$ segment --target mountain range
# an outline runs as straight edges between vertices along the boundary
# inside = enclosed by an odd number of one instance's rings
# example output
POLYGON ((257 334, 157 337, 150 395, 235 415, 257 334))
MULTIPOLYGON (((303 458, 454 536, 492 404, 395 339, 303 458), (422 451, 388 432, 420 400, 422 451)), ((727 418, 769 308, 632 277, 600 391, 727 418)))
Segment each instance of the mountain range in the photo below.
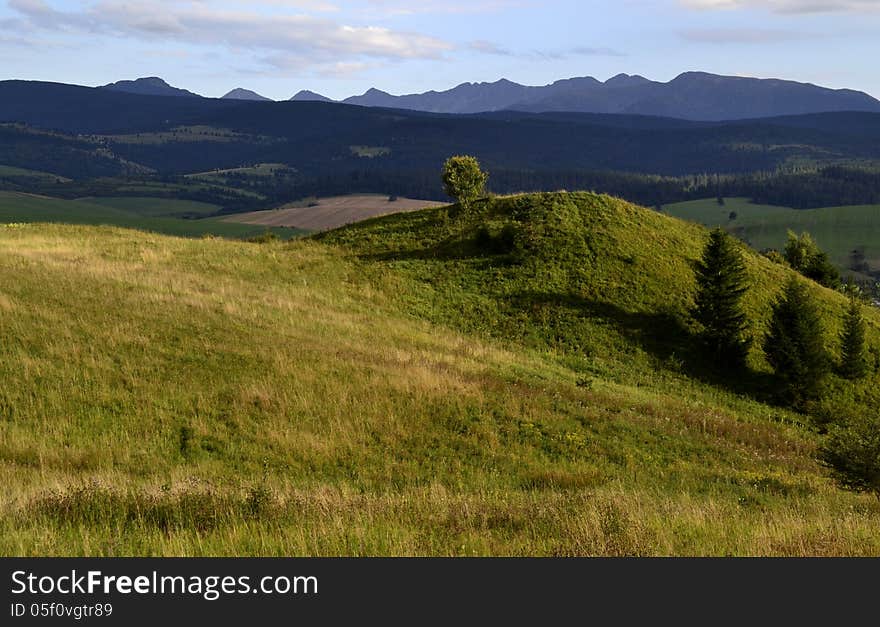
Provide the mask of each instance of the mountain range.
MULTIPOLYGON (((786 80, 723 76, 700 72, 687 72, 666 83, 654 81, 638 75, 620 74, 603 82, 591 77, 563 79, 542 87, 526 86, 504 79, 490 83, 464 83, 448 90, 396 96, 374 88, 340 101, 345 104, 453 114, 471 114, 497 111, 598 113, 644 115, 703 121, 750 119, 789 115, 846 111, 880 112, 880 101, 863 92, 845 89, 837 90, 786 80)), ((140 94, 196 97, 195 93, 173 87, 156 77, 114 83, 103 88, 140 94)), ((252 91, 238 88, 225 95, 223 99, 270 100, 252 91)), ((289 100, 335 102, 328 97, 303 89, 289 100)))
POLYGON ((450 154, 473 154, 492 172, 497 191, 504 175, 510 177, 504 189, 583 187, 584 183, 565 179, 566 172, 625 172, 679 176, 706 172, 737 173, 774 170, 791 163, 880 162, 880 112, 838 112, 748 120, 713 122, 631 115, 558 112, 540 113, 501 111, 469 115, 442 114, 321 102, 272 102, 190 97, 162 97, 52 83, 0 80, 0 164, 52 173, 69 178, 90 178, 121 170, 153 171, 165 175, 183 175, 259 163, 286 164, 311 181, 331 176, 355 186, 367 191, 404 187, 399 181, 392 184, 380 177, 393 176, 412 184, 404 195, 423 198, 434 189, 437 169, 450 154), (550 173, 554 178, 532 183, 535 172, 550 173), (118 158, 107 163, 108 148, 118 158))
POLYGON ((525 86, 503 79, 493 83, 465 83, 446 91, 396 96, 374 89, 342 101, 348 104, 462 114, 504 110, 532 112, 575 112, 648 115, 706 121, 730 120, 837 111, 880 111, 880 102, 867 94, 851 90, 836 90, 791 81, 722 76, 700 72, 687 72, 667 83, 652 81, 641 76, 621 74, 603 82, 591 77, 564 79, 542 87, 525 86))

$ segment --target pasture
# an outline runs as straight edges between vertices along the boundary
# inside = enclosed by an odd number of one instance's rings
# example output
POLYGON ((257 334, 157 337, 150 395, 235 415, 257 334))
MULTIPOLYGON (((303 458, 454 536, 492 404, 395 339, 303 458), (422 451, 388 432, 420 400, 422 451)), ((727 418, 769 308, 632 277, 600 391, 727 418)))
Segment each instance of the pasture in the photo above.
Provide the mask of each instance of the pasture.
POLYGON ((711 227, 721 226, 758 250, 773 248, 780 250, 785 246, 788 229, 800 233, 804 231, 809 232, 834 263, 845 268, 851 264, 853 252, 859 251, 874 272, 880 270, 880 229, 876 228, 880 221, 880 205, 835 207, 807 210, 798 210, 784 207, 752 204, 746 198, 727 198, 724 205, 719 205, 715 198, 668 205, 663 208, 666 214, 711 227), (731 212, 737 215, 731 220, 731 212))
POLYGON ((290 227, 311 231, 322 231, 371 218, 388 214, 413 211, 425 208, 441 206, 446 203, 432 201, 401 198, 391 201, 387 195, 364 194, 332 197, 299 202, 284 206, 277 209, 237 214, 224 219, 228 222, 277 227, 281 226, 290 227))

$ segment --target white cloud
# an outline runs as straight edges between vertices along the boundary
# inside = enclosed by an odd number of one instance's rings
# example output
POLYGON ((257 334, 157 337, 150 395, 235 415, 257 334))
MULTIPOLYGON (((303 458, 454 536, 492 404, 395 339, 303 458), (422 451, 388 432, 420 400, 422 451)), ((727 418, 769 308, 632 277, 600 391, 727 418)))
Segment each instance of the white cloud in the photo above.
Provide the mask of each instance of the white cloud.
POLYGON ((740 9, 751 8, 771 11, 776 13, 795 14, 826 13, 838 12, 857 13, 880 12, 880 1, 876 0, 679 0, 682 5, 691 8, 704 10, 733 9, 740 9))
POLYGON ((359 0, 348 4, 360 4, 362 13, 380 14, 386 17, 402 16, 420 14, 463 14, 494 13, 509 9, 531 6, 535 4, 535 0, 473 0, 469 1, 453 0, 440 1, 432 0, 359 0))
POLYGON ((236 50, 249 49, 274 66, 342 73, 351 73, 376 61, 440 58, 454 46, 440 39, 418 33, 395 30, 381 26, 347 24, 335 18, 336 6, 323 0, 259 0, 247 3, 247 10, 236 9, 225 2, 163 0, 159 2, 107 0, 81 3, 77 10, 59 11, 43 0, 9 0, 8 6, 19 15, 21 30, 58 32, 62 31, 130 38, 151 42, 191 44, 236 50))
POLYGON ((683 40, 698 43, 721 44, 773 44, 807 40, 815 40, 821 36, 811 33, 786 30, 755 28, 705 28, 685 30, 679 33, 683 40))

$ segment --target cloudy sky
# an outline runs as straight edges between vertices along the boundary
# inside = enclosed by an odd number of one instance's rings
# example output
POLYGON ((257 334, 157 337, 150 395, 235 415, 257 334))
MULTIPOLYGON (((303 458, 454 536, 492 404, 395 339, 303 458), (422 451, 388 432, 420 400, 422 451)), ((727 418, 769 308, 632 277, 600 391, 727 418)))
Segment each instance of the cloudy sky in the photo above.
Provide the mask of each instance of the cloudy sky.
POLYGON ((375 87, 397 94, 448 88, 465 81, 492 81, 502 77, 526 84, 545 84, 559 78, 591 75, 603 80, 620 72, 641 74, 656 80, 668 80, 687 70, 790 79, 864 90, 880 98, 880 38, 880 0, 445 0, 155 0, 0 0, 0 79, 16 78, 98 85, 124 78, 158 75, 176 85, 216 98, 234 87, 246 87, 276 99, 286 99, 301 89, 310 89, 338 99, 375 87))

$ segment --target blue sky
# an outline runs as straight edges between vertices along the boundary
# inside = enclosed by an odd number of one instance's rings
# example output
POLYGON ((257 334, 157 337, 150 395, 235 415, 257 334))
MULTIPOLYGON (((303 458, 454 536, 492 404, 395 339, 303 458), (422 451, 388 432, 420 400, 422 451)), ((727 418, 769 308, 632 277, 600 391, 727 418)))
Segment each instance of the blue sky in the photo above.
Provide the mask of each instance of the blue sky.
POLYGON ((862 90, 880 98, 880 38, 880 0, 620 0, 613 2, 562 0, 450 0, 443 2, 408 0, 186 0, 0 0, 0 79, 15 78, 98 85, 125 78, 157 75, 176 85, 216 98, 235 87, 249 88, 276 99, 285 99, 304 88, 340 99, 374 86, 396 94, 449 88, 463 82, 493 81, 503 77, 525 84, 539 85, 574 76, 594 76, 602 80, 622 72, 665 81, 689 70, 788 79, 862 90))

